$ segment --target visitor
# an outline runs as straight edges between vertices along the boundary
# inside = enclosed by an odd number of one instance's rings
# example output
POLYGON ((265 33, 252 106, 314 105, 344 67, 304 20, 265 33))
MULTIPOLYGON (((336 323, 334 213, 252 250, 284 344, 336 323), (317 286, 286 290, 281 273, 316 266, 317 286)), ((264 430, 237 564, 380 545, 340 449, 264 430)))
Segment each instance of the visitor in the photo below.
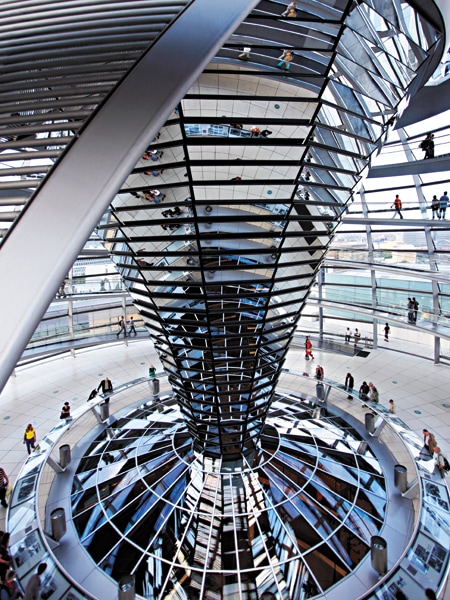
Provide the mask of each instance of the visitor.
POLYGON ((445 219, 446 215, 446 210, 448 206, 449 202, 449 198, 447 194, 447 191, 444 191, 444 194, 440 197, 439 202, 440 207, 439 214, 439 218, 441 219, 445 219))
POLYGON ((393 399, 390 399, 389 402, 389 412, 393 414, 397 413, 396 412, 396 407, 395 403, 393 399))
POLYGON ((70 419, 71 417, 70 411, 71 411, 69 402, 65 402, 61 410, 60 419, 70 419))
POLYGON ((318 364, 316 368, 315 375, 316 379, 321 380, 323 379, 324 375, 324 368, 319 365, 318 364))
POLYGON ((36 432, 31 423, 29 423, 26 428, 24 434, 23 443, 26 444, 27 451, 30 456, 31 452, 31 451, 35 449, 36 439, 36 432))
POLYGON ((446 461, 448 465, 448 462, 441 451, 440 447, 436 446, 434 449, 434 456, 435 466, 437 469, 442 478, 444 479, 446 474, 446 461))
POLYGON ((394 214, 392 218, 394 218, 398 214, 402 220, 403 218, 403 217, 401 213, 402 206, 402 202, 399 196, 400 195, 396 195, 393 203, 390 208, 394 208, 394 214))
POLYGON ((242 52, 238 55, 238 58, 242 60, 249 60, 250 58, 251 47, 244 47, 242 52))
POLYGON ((44 562, 39 564, 37 572, 30 577, 26 586, 25 593, 23 600, 39 600, 41 597, 40 593, 41 591, 41 576, 45 571, 48 565, 44 562))
POLYGON ((386 323, 384 329, 384 339, 385 341, 389 341, 389 338, 390 328, 388 323, 386 323))
POLYGON ((125 337, 127 336, 125 318, 124 320, 124 316, 121 316, 119 320, 119 330, 116 335, 118 338, 120 334, 123 331, 125 337))
POLYGON ((353 395, 352 397, 351 392, 353 392, 354 383, 354 379, 351 373, 349 372, 348 372, 345 379, 345 388, 348 394, 347 399, 353 400, 353 395))
POLYGON ((432 133, 428 133, 425 139, 421 142, 420 147, 424 152, 424 159, 427 159, 434 158, 434 134, 432 133))
POLYGON ((432 219, 435 219, 436 216, 439 220, 440 218, 440 202, 436 195, 434 195, 431 202, 432 215, 432 219))
POLYGON ((434 450, 437 445, 437 442, 435 437, 429 430, 424 428, 423 431, 423 435, 424 449, 426 449, 430 456, 433 456, 434 450))
POLYGON ((311 358, 312 359, 314 359, 314 356, 312 352, 312 343, 309 337, 310 336, 306 336, 305 343, 305 359, 308 360, 311 358))

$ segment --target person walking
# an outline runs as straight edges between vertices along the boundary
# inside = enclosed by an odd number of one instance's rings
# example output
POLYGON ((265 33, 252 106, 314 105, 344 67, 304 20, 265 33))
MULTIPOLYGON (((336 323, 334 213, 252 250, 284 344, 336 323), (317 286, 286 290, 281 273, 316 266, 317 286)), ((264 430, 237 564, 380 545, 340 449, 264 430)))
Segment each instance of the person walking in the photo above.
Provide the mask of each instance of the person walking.
POLYGON ((312 343, 310 340, 309 336, 306 336, 305 343, 305 359, 308 360, 311 358, 312 359, 314 359, 314 356, 312 352, 312 343))
POLYGON ((26 446, 29 456, 31 453, 31 451, 35 449, 36 439, 36 432, 31 423, 29 423, 26 428, 24 434, 23 443, 27 445, 26 446))
POLYGON ((440 218, 440 202, 436 195, 434 195, 431 202, 432 216, 433 221, 434 220, 436 216, 439 220, 440 218))
POLYGON ((42 583, 40 578, 47 568, 47 564, 44 562, 39 564, 37 572, 30 577, 26 586, 25 593, 23 600, 40 600, 41 596, 41 587, 42 583))
POLYGON ((441 219, 445 219, 446 215, 446 210, 448 206, 449 202, 449 198, 447 194, 447 191, 444 191, 444 194, 440 197, 439 202, 440 209, 439 212, 439 218, 441 219))
POLYGON ((385 341, 389 341, 389 338, 390 328, 388 323, 386 323, 384 329, 384 339, 385 341))
POLYGON ((71 411, 70 405, 69 402, 65 402, 61 410, 60 419, 70 419, 71 417, 70 411, 71 411))
POLYGON ((399 196, 400 195, 396 195, 393 203, 390 208, 394 208, 394 214, 392 218, 394 218, 398 214, 402 220, 403 218, 403 217, 401 213, 402 206, 402 202, 399 196))
POLYGON ((122 317, 119 320, 119 330, 116 335, 117 335, 118 338, 120 334, 123 331, 125 337, 127 336, 126 327, 124 316, 120 316, 122 317))
POLYGON ((148 370, 150 379, 151 378, 155 378, 156 374, 156 370, 153 364, 151 364, 148 370))
POLYGON ((8 505, 6 499, 6 495, 9 484, 9 479, 4 469, 0 467, 0 502, 2 506, 6 508, 8 505))
POLYGON ((353 392, 354 383, 354 379, 351 373, 349 372, 348 372, 345 379, 345 388, 348 394, 347 398, 351 400, 353 400, 353 396, 351 394, 352 390, 353 392))
POLYGON ((323 379, 324 375, 324 368, 319 365, 318 364, 316 368, 315 375, 316 379, 321 380, 323 379))
POLYGON ((135 327, 135 322, 133 316, 130 318, 129 325, 129 329, 128 333, 130 336, 133 331, 134 335, 135 336, 137 335, 135 327))
POLYGON ((290 68, 290 63, 292 62, 293 58, 293 52, 292 50, 288 50, 284 49, 282 55, 278 58, 279 62, 277 65, 278 68, 285 68, 285 70, 289 70, 290 68))
POLYGON ((393 399, 390 399, 389 402, 389 412, 393 414, 397 413, 396 412, 396 407, 395 403, 393 399))
POLYGON ((430 456, 433 456, 434 450, 437 445, 437 442, 435 437, 429 430, 425 429, 423 429, 423 437, 424 447, 428 452, 430 456))

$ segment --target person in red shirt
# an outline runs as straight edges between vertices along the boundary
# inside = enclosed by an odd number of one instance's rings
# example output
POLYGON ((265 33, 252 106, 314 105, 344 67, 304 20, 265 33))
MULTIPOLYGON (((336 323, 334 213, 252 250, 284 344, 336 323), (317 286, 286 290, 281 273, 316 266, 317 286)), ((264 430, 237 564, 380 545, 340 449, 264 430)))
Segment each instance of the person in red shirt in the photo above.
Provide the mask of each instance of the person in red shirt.
POLYGON ((392 208, 394 208, 394 213, 393 217, 394 219, 397 213, 399 215, 402 220, 403 218, 403 217, 400 211, 402 207, 402 202, 398 195, 396 195, 394 202, 391 207, 392 208))

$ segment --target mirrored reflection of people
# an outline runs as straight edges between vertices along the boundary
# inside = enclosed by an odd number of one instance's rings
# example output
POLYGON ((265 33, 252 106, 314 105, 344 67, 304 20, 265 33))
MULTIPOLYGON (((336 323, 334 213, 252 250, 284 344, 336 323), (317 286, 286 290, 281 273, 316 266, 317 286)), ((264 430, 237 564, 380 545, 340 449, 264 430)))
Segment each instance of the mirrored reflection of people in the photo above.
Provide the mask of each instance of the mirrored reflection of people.
POLYGON ((250 58, 251 47, 244 47, 242 52, 238 55, 238 58, 242 60, 249 60, 250 58))
POLYGON ((352 390, 353 392, 354 384, 354 379, 351 373, 349 372, 348 372, 345 379, 345 388, 348 393, 348 394, 347 398, 351 400, 354 398, 351 394, 352 390))
POLYGON ((400 195, 396 195, 393 203, 390 208, 394 208, 394 212, 393 219, 398 214, 402 220, 403 218, 403 217, 401 213, 402 206, 402 202, 399 196, 400 195))
POLYGON ((424 152, 424 159, 427 159, 434 158, 434 134, 432 133, 428 133, 425 139, 421 142, 420 146, 421 148, 424 152))
POLYGON ((35 449, 36 439, 36 432, 31 423, 29 423, 26 428, 24 434, 23 443, 26 444, 27 451, 30 456, 31 452, 31 451, 35 449))
POLYGON ((293 59, 293 51, 291 50, 284 49, 283 52, 278 59, 279 61, 277 65, 278 68, 285 68, 283 69, 288 70, 290 69, 290 65, 293 59))
POLYGON ((8 505, 6 499, 6 495, 9 484, 9 479, 4 469, 0 467, 0 501, 2 506, 6 508, 8 505))
POLYGON ((125 319, 124 320, 124 316, 121 316, 119 320, 119 330, 116 335, 119 337, 120 333, 124 332, 124 337, 126 337, 127 336, 125 319))
POLYGON ((439 200, 436 195, 433 195, 432 202, 431 200, 432 218, 434 220, 436 216, 439 220, 440 218, 440 214, 439 210, 440 208, 440 204, 439 200))
POLYGON ((295 2, 290 2, 287 6, 285 11, 280 15, 284 17, 295 18, 297 15, 297 11, 295 2))
POLYGON ((41 596, 41 576, 45 571, 47 567, 47 563, 41 563, 38 567, 37 572, 30 577, 27 583, 25 590, 25 594, 23 600, 40 600, 41 596))
POLYGON ((65 279, 64 279, 62 283, 61 283, 57 293, 57 297, 62 298, 66 298, 67 296, 65 289, 65 288, 68 283, 69 282, 67 278, 65 279))
POLYGON ((61 410, 60 419, 70 419, 71 417, 70 411, 71 411, 70 405, 69 402, 65 402, 61 410))

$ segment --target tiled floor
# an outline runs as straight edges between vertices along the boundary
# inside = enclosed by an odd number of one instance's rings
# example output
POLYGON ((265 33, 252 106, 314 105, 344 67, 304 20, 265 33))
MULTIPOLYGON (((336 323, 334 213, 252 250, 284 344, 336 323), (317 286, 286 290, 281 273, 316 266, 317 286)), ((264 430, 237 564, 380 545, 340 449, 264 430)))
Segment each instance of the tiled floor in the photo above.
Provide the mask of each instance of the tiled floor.
MULTIPOLYGON (((91 391, 106 374, 117 385, 147 375, 149 363, 153 363, 160 372, 161 366, 149 340, 133 340, 126 345, 122 340, 100 348, 77 352, 75 357, 69 355, 18 369, 10 379, 0 396, 2 431, 0 446, 0 464, 14 481, 26 457, 26 449, 22 443, 24 427, 30 422, 34 425, 39 439, 58 422, 60 410, 64 402, 69 401, 73 410, 85 403, 91 391)), ((442 449, 450 456, 450 366, 432 364, 430 348, 419 349, 426 358, 421 358, 396 350, 383 348, 371 350, 367 358, 352 357, 315 351, 315 361, 305 361, 302 347, 292 347, 285 366, 290 369, 313 374, 318 363, 324 367, 325 377, 343 383, 347 372, 354 374, 356 389, 365 380, 374 382, 380 393, 380 402, 386 406, 390 397, 396 401, 397 415, 419 434, 425 426, 433 431, 442 449)), ((281 387, 297 386, 300 380, 283 375, 280 382, 281 387)), ((3 514, 0 512, 0 528, 3 524, 3 514)))

